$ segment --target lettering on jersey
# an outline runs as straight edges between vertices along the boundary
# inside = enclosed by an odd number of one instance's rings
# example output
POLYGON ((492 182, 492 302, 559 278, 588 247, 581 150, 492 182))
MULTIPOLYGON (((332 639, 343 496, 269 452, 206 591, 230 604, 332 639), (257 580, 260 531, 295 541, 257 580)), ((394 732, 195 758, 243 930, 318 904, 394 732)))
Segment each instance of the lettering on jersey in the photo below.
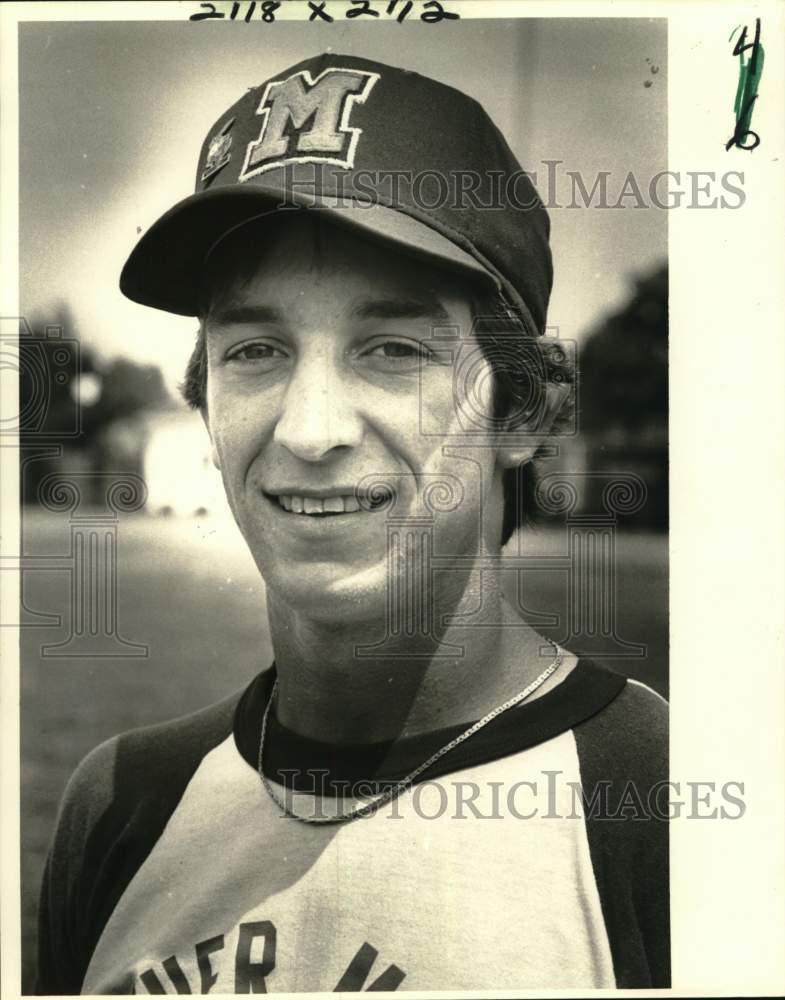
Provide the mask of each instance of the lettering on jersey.
POLYGON ((276 928, 269 920, 240 924, 235 961, 235 974, 234 993, 266 993, 266 977, 275 969, 276 937, 276 928), (260 962, 252 962, 251 953, 255 940, 262 936, 264 940, 263 954, 260 962))
MULTIPOLYGON (((162 964, 177 994, 190 994, 191 990, 187 979, 176 957, 171 955, 162 964)), ((167 991, 154 971, 150 969, 140 976, 149 994, 165 994, 167 991)))
POLYGON ((351 126, 350 121, 354 105, 365 103, 380 74, 332 66, 313 79, 307 69, 280 81, 273 81, 266 86, 256 113, 262 117, 262 127, 258 138, 248 144, 244 162, 238 179, 242 182, 263 172, 288 163, 327 163, 352 169, 362 129, 351 126))
MULTIPOLYGON (((360 948, 335 988, 334 992, 351 991, 362 991, 375 960, 378 955, 378 951, 366 942, 360 948)), ((395 965, 391 965, 376 979, 366 988, 370 991, 389 991, 396 990, 405 977, 405 973, 395 965)))
MULTIPOLYGON (((233 956, 218 956, 225 948, 225 935, 218 935, 197 943, 194 948, 195 964, 190 956, 171 956, 161 962, 162 976, 152 965, 139 974, 136 992, 158 995, 172 994, 208 994, 218 982, 218 993, 267 993, 267 980, 276 968, 277 930, 270 920, 240 923, 233 956)), ((405 978, 406 973, 392 963, 366 986, 379 953, 370 943, 364 942, 351 960, 332 992, 395 991, 405 978)))
POLYGON ((200 976, 200 994, 207 994, 218 979, 218 974, 213 969, 211 961, 211 955, 224 949, 224 935, 218 935, 196 944, 195 949, 197 964, 200 976))

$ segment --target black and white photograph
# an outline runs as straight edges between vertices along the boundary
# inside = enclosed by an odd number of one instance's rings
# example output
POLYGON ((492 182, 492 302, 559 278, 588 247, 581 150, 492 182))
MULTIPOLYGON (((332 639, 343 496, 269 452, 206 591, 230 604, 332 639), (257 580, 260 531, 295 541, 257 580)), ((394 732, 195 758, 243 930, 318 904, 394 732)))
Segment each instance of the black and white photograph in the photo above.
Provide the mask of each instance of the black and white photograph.
POLYGON ((784 12, 780 6, 499 3, 457 0, 11 4, 2 24, 4 99, 3 279, 3 993, 9 995, 439 993, 444 996, 524 996, 655 990, 681 995, 776 995, 785 975, 776 943, 785 931, 782 778, 783 526, 782 289, 784 12))

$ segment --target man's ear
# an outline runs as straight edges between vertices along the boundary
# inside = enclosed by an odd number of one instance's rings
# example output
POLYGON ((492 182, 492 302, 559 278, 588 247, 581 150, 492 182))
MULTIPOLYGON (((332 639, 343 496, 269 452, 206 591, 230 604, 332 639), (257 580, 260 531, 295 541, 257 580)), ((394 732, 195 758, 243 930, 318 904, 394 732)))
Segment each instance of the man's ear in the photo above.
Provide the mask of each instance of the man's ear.
POLYGON ((205 425, 209 437, 211 442, 211 459, 215 468, 220 472, 220 462, 217 450, 210 426, 208 410, 206 405, 204 405, 199 408, 199 412, 205 425))
POLYGON ((532 460, 538 450, 548 436, 555 421, 573 391, 572 385, 566 384, 546 383, 542 404, 533 416, 512 418, 505 430, 500 433, 497 455, 497 462, 504 469, 514 468, 532 460))

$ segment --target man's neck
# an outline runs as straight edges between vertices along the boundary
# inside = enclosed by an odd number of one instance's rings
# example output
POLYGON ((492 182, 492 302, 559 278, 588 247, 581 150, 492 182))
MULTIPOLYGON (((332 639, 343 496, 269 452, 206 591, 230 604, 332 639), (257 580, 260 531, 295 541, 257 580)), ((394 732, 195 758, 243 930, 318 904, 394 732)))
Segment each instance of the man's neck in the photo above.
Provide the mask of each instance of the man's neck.
MULTIPOLYGON (((469 581, 448 607, 437 607, 433 619, 437 624, 449 610, 454 620, 437 634, 385 635, 382 655, 370 648, 379 643, 379 621, 341 624, 318 622, 280 606, 269 594, 268 607, 278 680, 275 710, 280 723, 299 734, 328 743, 367 743, 387 741, 477 719, 530 684, 554 658, 542 655, 544 640, 522 621, 504 599, 497 581, 488 580, 489 573, 482 581, 482 595, 477 594, 477 580, 469 581)), ((554 678, 540 692, 554 685, 554 678)))

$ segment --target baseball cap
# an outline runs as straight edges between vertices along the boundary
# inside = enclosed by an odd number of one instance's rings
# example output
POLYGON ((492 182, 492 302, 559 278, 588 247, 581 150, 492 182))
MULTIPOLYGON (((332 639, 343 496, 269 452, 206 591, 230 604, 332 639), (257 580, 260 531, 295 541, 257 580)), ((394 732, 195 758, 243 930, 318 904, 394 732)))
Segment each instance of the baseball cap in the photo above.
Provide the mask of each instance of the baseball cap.
POLYGON ((318 209, 339 222, 493 282, 507 307, 518 314, 531 334, 543 333, 552 278, 548 215, 532 183, 483 107, 461 91, 416 73, 355 56, 323 53, 281 72, 243 94, 209 129, 198 158, 195 193, 174 205, 142 235, 125 264, 120 279, 121 292, 136 302, 182 315, 197 315, 202 272, 212 250, 231 232, 250 221, 276 212, 318 209))

